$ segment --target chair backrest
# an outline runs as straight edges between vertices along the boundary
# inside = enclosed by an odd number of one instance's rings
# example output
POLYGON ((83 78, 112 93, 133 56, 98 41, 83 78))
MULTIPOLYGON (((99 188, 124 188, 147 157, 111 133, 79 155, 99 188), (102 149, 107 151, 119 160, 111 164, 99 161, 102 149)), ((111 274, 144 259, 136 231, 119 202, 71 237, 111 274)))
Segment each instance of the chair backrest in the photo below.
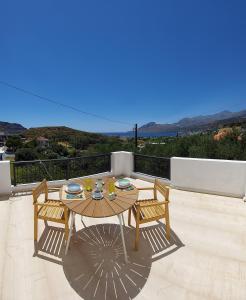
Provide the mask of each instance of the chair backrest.
POLYGON ((47 201, 48 197, 48 188, 46 179, 45 179, 33 190, 32 195, 33 193, 33 204, 37 203, 38 199, 41 194, 45 194, 45 201, 47 201))
POLYGON ((154 191, 155 195, 154 196, 156 200, 157 198, 157 191, 161 193, 164 197, 166 201, 169 201, 169 186, 168 188, 165 184, 161 183, 160 182, 158 179, 155 179, 154 187, 154 191))

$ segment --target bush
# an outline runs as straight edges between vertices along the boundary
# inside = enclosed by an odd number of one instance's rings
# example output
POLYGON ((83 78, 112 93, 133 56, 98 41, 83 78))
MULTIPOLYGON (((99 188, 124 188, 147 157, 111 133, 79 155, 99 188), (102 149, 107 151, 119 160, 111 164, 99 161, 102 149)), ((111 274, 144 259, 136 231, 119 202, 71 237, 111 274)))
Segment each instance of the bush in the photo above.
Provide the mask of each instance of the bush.
POLYGON ((51 151, 58 154, 60 156, 65 157, 69 155, 69 153, 67 149, 67 148, 60 144, 55 143, 51 144, 50 149, 50 151, 51 151))
POLYGON ((15 154, 15 160, 18 161, 28 161, 38 159, 38 154, 34 149, 28 148, 21 148, 17 150, 15 154))

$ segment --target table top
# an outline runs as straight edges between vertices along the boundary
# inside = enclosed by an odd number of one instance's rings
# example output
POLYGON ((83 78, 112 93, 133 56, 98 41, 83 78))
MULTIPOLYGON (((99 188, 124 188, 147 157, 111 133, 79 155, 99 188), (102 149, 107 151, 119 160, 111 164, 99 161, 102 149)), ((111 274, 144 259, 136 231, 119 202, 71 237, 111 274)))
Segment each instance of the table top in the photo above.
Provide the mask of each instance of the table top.
MULTIPOLYGON (((105 183, 103 190, 103 199, 99 200, 92 199, 92 192, 88 192, 84 190, 82 194, 82 198, 66 199, 67 194, 65 190, 67 185, 62 186, 60 193, 60 197, 62 202, 72 211, 83 216, 99 218, 102 217, 108 217, 118 215, 132 207, 138 199, 138 191, 134 186, 134 190, 123 190, 116 187, 116 198, 113 200, 109 200, 108 192, 107 190, 107 186, 105 183)), ((104 182, 108 180, 108 178, 103 178, 104 182)), ((75 181, 79 183, 78 179, 75 181)))

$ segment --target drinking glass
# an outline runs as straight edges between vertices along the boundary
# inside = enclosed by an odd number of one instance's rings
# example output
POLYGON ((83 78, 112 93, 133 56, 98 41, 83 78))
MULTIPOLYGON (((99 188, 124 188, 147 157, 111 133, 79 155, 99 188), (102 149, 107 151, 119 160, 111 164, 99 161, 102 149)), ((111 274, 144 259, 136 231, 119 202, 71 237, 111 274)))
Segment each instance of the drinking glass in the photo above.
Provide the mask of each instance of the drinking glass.
POLYGON ((92 191, 92 180, 90 179, 86 179, 84 180, 85 184, 85 187, 86 191, 92 191))
POLYGON ((113 181, 110 181, 109 184, 109 194, 114 193, 115 193, 115 186, 113 181))

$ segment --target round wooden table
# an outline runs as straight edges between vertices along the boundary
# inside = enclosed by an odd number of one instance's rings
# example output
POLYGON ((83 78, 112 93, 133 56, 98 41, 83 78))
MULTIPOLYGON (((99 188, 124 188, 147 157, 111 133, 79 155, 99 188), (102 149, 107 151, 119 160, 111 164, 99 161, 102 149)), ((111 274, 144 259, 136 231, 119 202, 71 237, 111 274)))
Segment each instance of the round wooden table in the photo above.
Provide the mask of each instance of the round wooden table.
MULTIPOLYGON (((60 195, 61 201, 68 207, 72 214, 68 240, 66 247, 66 255, 68 250, 73 228, 75 223, 75 214, 78 214, 82 216, 97 218, 116 216, 118 217, 121 230, 121 234, 124 253, 125 257, 125 261, 128 262, 124 237, 122 224, 123 222, 123 212, 131 208, 138 199, 138 190, 133 186, 133 190, 125 190, 116 188, 116 197, 114 200, 110 200, 108 195, 107 184, 105 184, 103 188, 103 199, 99 200, 92 199, 92 192, 82 191, 82 198, 67 199, 68 195, 65 190, 66 186, 61 187, 60 195)), ((104 181, 108 181, 105 178, 104 181)))

